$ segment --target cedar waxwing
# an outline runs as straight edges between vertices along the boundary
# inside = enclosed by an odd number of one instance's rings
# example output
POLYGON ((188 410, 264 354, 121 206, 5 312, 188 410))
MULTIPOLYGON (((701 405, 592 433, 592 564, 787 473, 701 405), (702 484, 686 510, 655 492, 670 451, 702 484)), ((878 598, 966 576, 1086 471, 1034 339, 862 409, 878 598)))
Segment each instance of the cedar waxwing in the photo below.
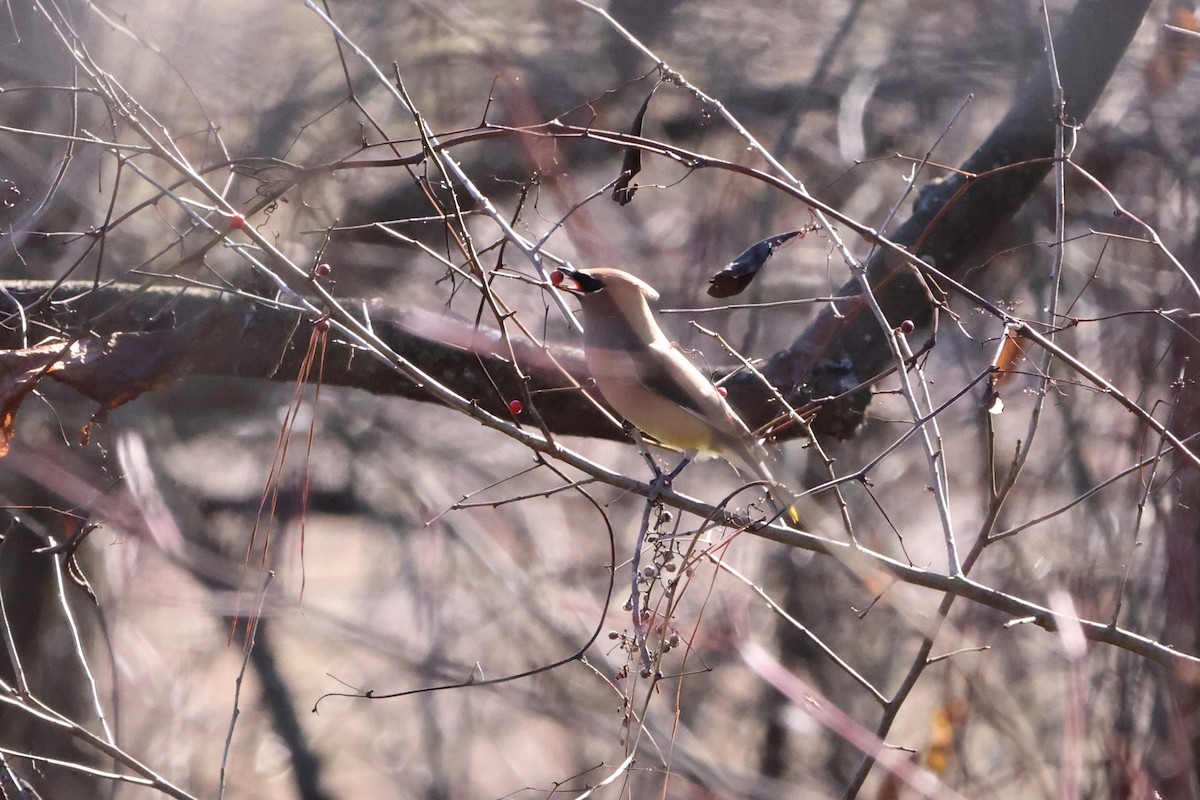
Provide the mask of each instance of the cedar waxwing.
POLYGON ((766 483, 773 497, 798 521, 794 508, 768 466, 769 454, 706 376, 671 344, 653 316, 647 301, 659 299, 658 291, 636 277, 621 270, 606 268, 579 270, 560 268, 551 277, 555 286, 579 297, 583 308, 585 360, 600 392, 613 409, 639 430, 665 445, 684 451, 685 461, 698 453, 717 454, 766 483))

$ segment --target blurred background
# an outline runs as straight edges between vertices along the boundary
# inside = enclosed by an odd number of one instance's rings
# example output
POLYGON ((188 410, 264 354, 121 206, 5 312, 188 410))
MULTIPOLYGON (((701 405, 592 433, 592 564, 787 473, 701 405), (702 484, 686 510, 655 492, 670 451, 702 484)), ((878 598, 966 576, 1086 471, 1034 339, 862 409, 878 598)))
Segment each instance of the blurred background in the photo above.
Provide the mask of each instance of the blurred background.
MULTIPOLYGON (((1140 797, 1193 785, 1195 720, 1171 698, 1172 670, 1104 644, 1073 652, 1055 634, 959 599, 936 629, 940 594, 859 574, 840 562, 720 528, 688 551, 698 520, 683 514, 656 527, 642 563, 664 565, 645 595, 665 614, 667 580, 684 578, 659 638, 679 637, 652 689, 628 643, 630 566, 645 500, 602 484, 561 491, 578 473, 539 466, 525 447, 445 407, 334 387, 298 392, 294 382, 189 377, 114 410, 79 441, 97 405, 44 380, 21 407, 12 454, 0 463, 1 581, 13 652, 34 697, 122 748, 195 797, 302 797, 541 798, 596 789, 597 797, 841 797, 863 757, 815 706, 835 709, 871 732, 890 698, 926 658, 886 740, 895 751, 965 797, 1140 797), (599 630, 585 658, 519 681, 378 700, 324 694, 387 693, 516 674, 572 656, 599 630), (75 553, 95 599, 28 546, 58 541, 98 522, 75 553), (788 701, 746 659, 759 646, 805 682, 809 706, 788 701), (239 626, 262 605, 253 648, 239 626)), ((450 198, 445 178, 428 164, 382 163, 421 152, 415 123, 377 76, 305 4, 217 0, 156 4, 17 1, 0 28, 0 176, 3 279, 110 281, 274 296, 275 286, 184 209, 214 220, 213 200, 180 181, 185 160, 295 264, 330 263, 332 293, 476 320, 481 295, 446 264, 463 265, 428 197, 450 198), (181 157, 147 151, 135 118, 181 157), (72 132, 130 146, 117 151, 62 139, 72 132), (261 209, 255 202, 287 179, 296 183, 261 209), (351 156, 374 167, 334 170, 327 165, 351 156)), ((1041 7, 1031 2, 613 0, 606 9, 626 32, 571 0, 330 3, 328 14, 445 141, 481 125, 531 126, 551 120, 627 132, 651 90, 642 136, 761 170, 767 165, 709 104, 663 73, 630 36, 730 112, 819 199, 869 227, 893 229, 906 215, 915 163, 933 150, 915 185, 944 177, 985 139, 1028 79, 1047 72, 1041 7)), ((1043 392, 1038 355, 1017 368, 998 416, 982 412, 982 385, 949 402, 990 365, 1003 327, 994 317, 953 296, 923 366, 940 424, 953 524, 964 545, 996 533, 970 577, 1037 604, 1073 602, 1077 614, 1195 652, 1192 633, 1171 626, 1195 611, 1195 583, 1172 596, 1166 572, 1192 552, 1170 534, 1195 485, 1134 416, 1059 366, 1043 392), (1033 444, 1003 506, 994 496, 1019 448, 1033 444)), ((1100 185, 1067 170, 1066 224, 1059 244, 1050 183, 982 251, 967 283, 1012 313, 1044 320, 1059 258, 1059 343, 1183 436, 1195 431, 1194 386, 1179 379, 1199 300, 1182 275, 1196 266, 1200 80, 1195 41, 1163 34, 1163 22, 1196 27, 1192 8, 1156 3, 1070 154, 1100 185), (1130 214, 1154 227, 1174 263, 1130 214)), ((764 358, 794 341, 820 304, 713 310, 706 279, 755 241, 814 221, 798 200, 744 175, 646 156, 634 201, 622 207, 608 198, 623 156, 612 144, 563 138, 498 136, 452 147, 452 156, 518 232, 578 266, 622 266, 660 289, 664 327, 706 367, 733 360, 689 321, 717 330, 745 355, 764 358)), ((857 483, 813 497, 812 529, 838 542, 849 537, 908 564, 944 571, 944 538, 925 455, 916 437, 890 451, 857 483)), ((778 452, 789 485, 810 487, 870 464, 913 425, 895 378, 879 384, 864 427, 848 441, 788 442, 778 452)), ((501 299, 537 341, 577 341, 528 262, 466 198, 467 227, 501 299)), ((742 303, 826 297, 850 278, 827 234, 815 231, 776 253, 742 303)), ((128 774, 86 742, 11 705, 0 711, 0 746, 128 774)), ((46 797, 145 796, 158 791, 8 755, 6 768, 46 797)), ((675 482, 678 490, 716 503, 742 483, 725 463, 692 464, 675 482)), ((628 443, 567 438, 563 443, 611 469, 646 480, 651 472, 628 443)), ((861 797, 915 796, 891 770, 875 768, 861 797)), ((1048 3, 1055 27, 1073 4, 1048 3)), ((842 232, 860 259, 870 246, 842 232)))

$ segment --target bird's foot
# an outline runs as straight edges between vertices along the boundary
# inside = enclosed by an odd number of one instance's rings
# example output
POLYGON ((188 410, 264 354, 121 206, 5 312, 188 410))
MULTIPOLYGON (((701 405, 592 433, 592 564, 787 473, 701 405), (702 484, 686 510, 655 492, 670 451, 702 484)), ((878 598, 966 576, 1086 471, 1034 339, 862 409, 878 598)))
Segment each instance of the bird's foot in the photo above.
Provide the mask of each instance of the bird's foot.
POLYGON ((668 483, 681 473, 684 468, 691 462, 693 456, 685 455, 678 465, 669 473, 665 477, 667 483, 668 483))
POLYGON ((650 485, 651 488, 649 496, 649 500, 656 503, 663 492, 670 489, 674 473, 664 474, 656 465, 652 464, 654 470, 655 476, 650 485))
POLYGON ((670 488, 675 477, 679 475, 687 464, 692 460, 690 456, 685 456, 677 466, 668 473, 664 473, 654 460, 647 455, 647 460, 656 476, 651 483, 651 491, 650 500, 657 500, 662 492, 670 488))

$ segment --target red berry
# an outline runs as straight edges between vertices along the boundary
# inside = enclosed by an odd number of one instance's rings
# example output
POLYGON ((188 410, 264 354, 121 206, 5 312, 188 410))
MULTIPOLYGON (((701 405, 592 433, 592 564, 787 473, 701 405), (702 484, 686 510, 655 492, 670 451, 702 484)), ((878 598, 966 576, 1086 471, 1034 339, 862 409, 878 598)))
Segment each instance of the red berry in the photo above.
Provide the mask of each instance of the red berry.
POLYGON ((723 397, 727 397, 728 393, 727 389, 723 386, 717 386, 716 389, 719 394, 723 397))
POLYGON ((908 319, 904 319, 901 323, 899 327, 899 331, 904 334, 912 333, 915 328, 913 321, 908 319))
POLYGON ((246 220, 242 214, 234 213, 230 219, 229 225, 232 230, 237 230, 242 228, 245 226, 246 220))
POLYGON ((331 274, 332 270, 331 265, 325 262, 320 262, 313 269, 313 275, 316 277, 325 277, 331 274))
POLYGON ((511 413, 515 415, 520 414, 523 409, 523 405, 519 399, 513 399, 508 404, 508 408, 511 413))
POLYGON ((557 286, 561 285, 565 278, 564 273, 560 270, 556 269, 551 273, 550 278, 552 285, 557 286))

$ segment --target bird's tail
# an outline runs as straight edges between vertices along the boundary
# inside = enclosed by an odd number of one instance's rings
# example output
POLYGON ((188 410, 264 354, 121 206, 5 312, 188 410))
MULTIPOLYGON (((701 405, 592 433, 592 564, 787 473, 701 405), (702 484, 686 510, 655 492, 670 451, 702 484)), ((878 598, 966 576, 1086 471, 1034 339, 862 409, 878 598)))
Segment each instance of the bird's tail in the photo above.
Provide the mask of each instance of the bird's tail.
POLYGON ((781 518, 789 527, 804 528, 797 506, 797 500, 785 486, 777 483, 772 483, 767 485, 773 507, 773 513, 777 518, 781 518))

